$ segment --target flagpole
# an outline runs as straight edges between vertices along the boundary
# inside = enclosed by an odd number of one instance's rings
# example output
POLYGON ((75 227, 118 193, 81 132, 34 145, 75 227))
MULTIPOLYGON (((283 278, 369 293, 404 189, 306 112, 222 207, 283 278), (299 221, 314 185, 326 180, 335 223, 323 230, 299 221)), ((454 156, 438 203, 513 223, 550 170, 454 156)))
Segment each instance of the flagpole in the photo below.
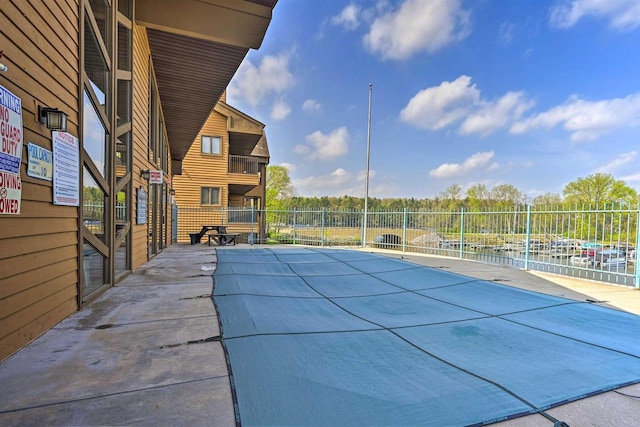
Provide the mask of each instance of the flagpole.
POLYGON ((364 211, 363 237, 362 235, 362 247, 366 247, 367 228, 368 216, 368 207, 369 185, 370 156, 370 147, 371 125, 371 115, 372 93, 372 82, 369 85, 369 93, 368 116, 367 141, 366 158, 365 192, 364 211))

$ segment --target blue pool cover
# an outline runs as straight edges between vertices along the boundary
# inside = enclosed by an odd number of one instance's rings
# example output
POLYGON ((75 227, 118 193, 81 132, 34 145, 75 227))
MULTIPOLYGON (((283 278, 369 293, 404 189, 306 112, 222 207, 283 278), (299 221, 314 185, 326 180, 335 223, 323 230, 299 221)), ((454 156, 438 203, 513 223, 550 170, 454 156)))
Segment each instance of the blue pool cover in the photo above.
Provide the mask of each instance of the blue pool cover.
POLYGON ((238 422, 245 426, 264 425, 363 426, 384 425, 443 426, 482 425, 527 414, 540 413, 551 407, 640 381, 640 317, 624 312, 484 281, 366 252, 331 249, 275 249, 218 249, 218 266, 214 276, 214 298, 222 328, 222 339, 230 362, 238 422))

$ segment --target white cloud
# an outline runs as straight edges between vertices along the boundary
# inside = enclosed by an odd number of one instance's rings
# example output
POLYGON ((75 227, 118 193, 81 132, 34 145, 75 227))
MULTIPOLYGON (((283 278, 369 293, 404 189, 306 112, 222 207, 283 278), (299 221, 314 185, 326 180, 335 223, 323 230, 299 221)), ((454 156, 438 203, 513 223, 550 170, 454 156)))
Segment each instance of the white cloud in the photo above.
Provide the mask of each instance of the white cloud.
POLYGON ((318 131, 306 136, 306 144, 297 146, 293 148, 296 153, 303 155, 309 159, 327 160, 337 158, 347 154, 348 150, 349 136, 347 128, 343 126, 337 129, 333 130, 330 134, 326 135, 318 131))
POLYGON ((290 53, 282 53, 278 55, 268 55, 263 58, 258 66, 254 65, 249 59, 243 61, 235 75, 229 87, 229 96, 246 100, 250 105, 255 106, 262 102, 266 97, 273 93, 281 93, 292 86, 294 83, 294 78, 289 68, 290 53))
POLYGON ((289 172, 293 172, 296 171, 297 167, 295 165, 288 163, 284 162, 279 165, 282 166, 286 168, 289 172))
POLYGON ((282 120, 287 117, 291 113, 291 109, 287 103, 284 100, 280 99, 273 104, 271 112, 270 117, 275 120, 282 120))
POLYGON ((301 194, 313 196, 319 195, 328 196, 338 196, 352 193, 354 189, 350 187, 354 184, 353 174, 342 168, 339 168, 328 175, 316 176, 311 176, 304 178, 291 181, 301 194))
POLYGON ((514 134, 522 134, 537 128, 552 128, 560 124, 567 131, 571 133, 570 139, 575 142, 592 141, 597 139, 604 134, 617 128, 640 125, 640 93, 625 97, 599 101, 585 101, 573 96, 566 102, 545 112, 534 115, 513 125, 510 131, 514 134))
POLYGON ((523 92, 509 92, 494 102, 485 102, 479 110, 467 117, 460 127, 460 133, 465 134, 476 134, 487 135, 521 118, 524 112, 533 107, 533 102, 525 100, 523 92))
POLYGON ((595 169, 592 173, 604 173, 611 174, 615 171, 627 165, 634 163, 637 156, 637 152, 635 150, 628 153, 621 154, 612 160, 605 164, 595 169))
MULTIPOLYGON (((357 181, 364 182, 366 179, 366 170, 361 170, 363 171, 358 172, 357 177, 356 176, 357 181)), ((376 175, 376 171, 370 169, 369 172, 369 176, 370 182, 376 175)))
POLYGON ((431 170, 429 174, 431 177, 443 179, 463 176, 471 172, 482 168, 488 165, 490 169, 495 169, 495 164, 491 164, 490 162, 494 155, 493 151, 488 152, 481 152, 474 154, 468 158, 462 163, 446 163, 441 165, 435 169, 431 170))
POLYGON ((471 77, 463 75, 451 82, 445 81, 439 85, 422 90, 415 95, 401 111, 400 118, 403 122, 422 128, 434 131, 462 122, 458 130, 460 134, 474 134, 487 135, 510 125, 519 118, 535 104, 531 101, 526 99, 524 92, 508 92, 496 100, 491 101, 482 99, 480 90, 471 81, 471 77))
POLYGON ((360 7, 354 4, 349 4, 337 15, 331 18, 330 23, 336 26, 340 26, 347 30, 355 30, 359 25, 359 16, 361 11, 360 7))
POLYGON ((432 53, 448 45, 465 38, 469 33, 469 13, 462 9, 460 0, 405 0, 397 10, 386 12, 375 20, 363 40, 366 47, 373 52, 381 55, 383 59, 402 60, 409 58, 418 52, 425 51, 432 53))
POLYGON ((561 0, 556 5, 551 8, 550 19, 550 25, 561 28, 568 28, 574 25, 581 19, 588 16, 591 16, 608 19, 610 27, 620 30, 632 30, 640 26, 640 2, 637 0, 561 0))
POLYGON ((513 34, 515 30, 515 25, 512 23, 504 21, 500 26, 498 30, 498 39, 501 43, 505 44, 509 44, 513 39, 513 34))
POLYGON ((640 182, 640 173, 636 174, 635 174, 623 177, 621 179, 628 182, 640 182))
MULTIPOLYGON (((299 194, 303 194, 307 196, 333 196, 338 197, 346 195, 358 197, 364 197, 365 191, 364 179, 365 171, 351 172, 343 168, 339 168, 326 175, 314 176, 298 179, 292 179, 292 182, 299 194)), ((370 180, 369 197, 395 197, 401 189, 393 182, 393 178, 386 178, 382 184, 376 184, 374 179, 375 171, 370 171, 371 176, 370 180)))
POLYGON ((309 146, 300 144, 294 147, 294 152, 301 155, 306 156, 308 156, 311 151, 311 149, 309 146))
POLYGON ((447 126, 467 115, 471 107, 480 100, 480 92, 472 82, 470 77, 464 75, 452 82, 443 82, 438 86, 425 89, 417 93, 400 113, 401 120, 421 128, 432 130, 437 130, 447 126))
POLYGON ((308 99, 306 100, 305 100, 302 106, 302 110, 309 112, 314 112, 321 111, 322 107, 320 103, 317 100, 313 99, 308 99))

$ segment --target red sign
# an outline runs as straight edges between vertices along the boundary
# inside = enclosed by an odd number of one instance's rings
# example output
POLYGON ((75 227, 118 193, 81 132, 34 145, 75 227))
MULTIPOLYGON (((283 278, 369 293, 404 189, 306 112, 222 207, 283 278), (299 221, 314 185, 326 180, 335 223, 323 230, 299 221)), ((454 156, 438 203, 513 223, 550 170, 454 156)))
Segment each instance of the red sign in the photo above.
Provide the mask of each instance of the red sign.
POLYGON ((13 174, 5 172, 0 172, 0 214, 20 214, 21 190, 22 185, 20 175, 13 174))
POLYGON ((162 170, 151 170, 149 171, 150 175, 149 182, 151 184, 162 184, 163 182, 163 174, 162 170))

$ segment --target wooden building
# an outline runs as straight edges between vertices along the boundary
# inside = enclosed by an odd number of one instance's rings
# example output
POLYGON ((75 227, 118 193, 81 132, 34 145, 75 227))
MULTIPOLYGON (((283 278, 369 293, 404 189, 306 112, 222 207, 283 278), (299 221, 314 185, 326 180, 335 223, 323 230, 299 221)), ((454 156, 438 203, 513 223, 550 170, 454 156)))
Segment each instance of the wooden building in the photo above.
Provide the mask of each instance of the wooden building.
POLYGON ((208 118, 184 159, 182 175, 174 176, 173 185, 176 193, 175 197, 178 208, 178 241, 189 241, 188 235, 197 231, 204 222, 225 225, 228 232, 239 233, 242 241, 257 240, 264 235, 265 222, 263 213, 266 188, 266 167, 269 161, 269 150, 263 124, 226 103, 226 97, 224 94, 208 118))
POLYGON ((0 361, 103 293, 171 243, 172 213, 169 205, 173 176, 182 174, 184 158, 249 49, 258 49, 265 35, 277 0, 14 0, 0 2, 0 48, 2 52, 0 78, 0 132, 4 138, 0 155, 0 361), (66 130, 53 119, 66 119, 66 130))

